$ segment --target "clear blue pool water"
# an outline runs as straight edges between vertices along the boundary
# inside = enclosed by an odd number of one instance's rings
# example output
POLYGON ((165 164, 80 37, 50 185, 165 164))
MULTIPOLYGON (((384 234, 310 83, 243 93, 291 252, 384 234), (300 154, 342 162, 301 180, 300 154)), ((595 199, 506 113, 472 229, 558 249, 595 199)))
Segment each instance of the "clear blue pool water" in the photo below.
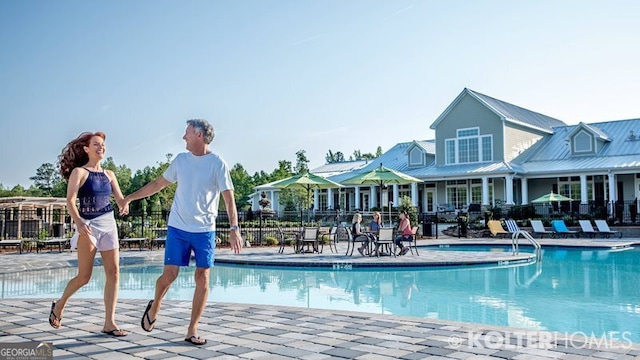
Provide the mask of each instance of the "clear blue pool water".
MULTIPOLYGON (((264 268, 216 265, 212 272, 210 302, 232 302, 343 310, 470 322, 542 330, 601 335, 612 331, 625 332, 632 341, 640 343, 640 249, 617 251, 555 248, 543 250, 541 263, 502 268, 472 267, 448 269, 434 268, 427 269, 345 270, 340 271, 297 268, 264 268)), ((2 282, 0 298, 58 298, 68 280, 75 275, 75 268, 59 269, 0 275, 2 282)), ((122 266, 120 298, 152 299, 155 282, 163 269, 159 266, 122 266)), ((167 299, 191 301, 193 292, 193 268, 184 268, 167 295, 167 299)), ((91 282, 76 294, 76 298, 101 298, 105 275, 97 268, 91 282)), ((484 248, 485 251, 508 251, 506 247, 484 248)), ((443 249, 447 251, 472 250, 452 247, 443 249)))

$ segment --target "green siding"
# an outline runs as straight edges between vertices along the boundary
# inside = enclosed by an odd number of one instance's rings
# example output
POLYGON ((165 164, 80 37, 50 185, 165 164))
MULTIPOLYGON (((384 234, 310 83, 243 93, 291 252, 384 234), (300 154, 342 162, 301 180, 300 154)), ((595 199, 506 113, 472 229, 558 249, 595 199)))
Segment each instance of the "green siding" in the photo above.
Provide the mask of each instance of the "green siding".
POLYGON ((481 135, 493 134, 493 161, 501 161, 504 157, 504 149, 499 146, 503 143, 503 123, 498 115, 497 115, 468 94, 461 98, 459 102, 455 105, 436 127, 435 132, 437 165, 445 165, 445 139, 456 138, 456 130, 463 128, 479 127, 481 135))
MULTIPOLYGON (((533 132, 530 128, 514 125, 507 123, 505 125, 505 136, 504 147, 505 161, 511 161, 521 153, 542 138, 542 134, 533 132)), ((494 141, 494 147, 496 146, 494 141)))

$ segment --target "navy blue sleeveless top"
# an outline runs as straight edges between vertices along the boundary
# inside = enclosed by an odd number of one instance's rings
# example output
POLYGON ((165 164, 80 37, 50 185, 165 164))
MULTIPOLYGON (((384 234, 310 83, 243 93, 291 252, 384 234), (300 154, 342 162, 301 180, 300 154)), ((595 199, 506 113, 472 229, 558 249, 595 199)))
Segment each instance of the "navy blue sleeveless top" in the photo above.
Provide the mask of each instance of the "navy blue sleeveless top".
POLYGON ((94 172, 86 169, 89 173, 87 179, 78 191, 79 205, 79 213, 82 218, 87 219, 92 219, 109 212, 114 211, 110 202, 110 198, 112 191, 111 185, 108 176, 103 172, 94 172))

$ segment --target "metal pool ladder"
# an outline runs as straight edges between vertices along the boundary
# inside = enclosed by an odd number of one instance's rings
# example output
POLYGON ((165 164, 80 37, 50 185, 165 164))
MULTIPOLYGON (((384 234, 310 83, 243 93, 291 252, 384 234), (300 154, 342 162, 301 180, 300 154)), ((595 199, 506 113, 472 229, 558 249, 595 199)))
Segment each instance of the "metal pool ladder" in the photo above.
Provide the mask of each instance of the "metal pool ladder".
POLYGON ((519 246, 518 239, 520 235, 529 241, 532 245, 534 247, 537 259, 541 258, 540 257, 540 253, 541 246, 533 237, 529 232, 520 229, 515 221, 516 220, 505 220, 505 223, 509 232, 511 233, 512 237, 512 249, 514 254, 519 254, 519 246))

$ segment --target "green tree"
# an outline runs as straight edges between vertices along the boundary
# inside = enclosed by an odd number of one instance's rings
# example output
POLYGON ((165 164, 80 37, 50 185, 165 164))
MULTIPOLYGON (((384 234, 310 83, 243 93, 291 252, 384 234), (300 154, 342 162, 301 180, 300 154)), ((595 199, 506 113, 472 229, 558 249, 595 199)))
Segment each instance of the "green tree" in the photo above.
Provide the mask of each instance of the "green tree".
POLYGON ((124 195, 129 194, 132 182, 132 171, 125 165, 117 166, 115 162, 112 157, 107 157, 101 164, 103 168, 109 170, 113 171, 115 175, 121 190, 124 195))
POLYGON ((26 189, 21 185, 19 184, 15 186, 10 190, 9 191, 7 196, 11 197, 12 196, 22 196, 26 195, 26 189))
MULTIPOLYGON (((131 181, 130 192, 133 192, 138 190, 148 183, 156 179, 157 177, 162 175, 170 163, 173 155, 167 153, 165 162, 159 162, 157 167, 152 167, 148 166, 141 170, 137 170, 131 181)), ((175 192, 176 184, 171 184, 163 189, 159 192, 151 196, 147 199, 147 203, 150 204, 160 203, 163 210, 169 210, 171 206, 175 192)), ((141 210, 142 208, 140 201, 131 205, 132 210, 141 210)))
POLYGON ((56 197, 62 198, 66 197, 67 186, 67 182, 63 179, 61 178, 54 186, 52 191, 51 196, 56 197))
POLYGON ((377 157, 377 156, 371 153, 363 153, 359 150, 354 150, 354 152, 352 156, 351 155, 350 160, 354 160, 373 159, 377 157))
POLYGON ((418 211, 417 207, 413 206, 412 202, 410 197, 405 195, 401 198, 401 202, 399 207, 398 208, 400 211, 405 210, 409 216, 410 223, 412 227, 414 226, 418 226, 418 211))
POLYGON ((248 197, 254 192, 253 188, 255 185, 251 176, 247 172, 242 165, 238 163, 234 165, 230 172, 231 178, 233 182, 234 186, 234 194, 237 208, 240 209, 246 208, 248 197))
POLYGON ((278 163, 278 168, 274 169, 274 170, 270 175, 268 181, 269 182, 287 178, 288 177, 292 176, 293 172, 292 171, 292 165, 290 161, 282 160, 281 159, 278 163))
POLYGON ((259 171, 261 172, 257 172, 252 176, 252 180, 254 184, 259 185, 265 184, 269 182, 270 182, 270 174, 269 174, 264 171, 259 171))
POLYGON ((43 196, 51 196, 54 185, 60 181, 61 177, 56 169, 53 164, 49 163, 43 163, 36 171, 36 175, 28 179, 34 181, 34 185, 41 190, 40 194, 43 196))
POLYGON ((334 153, 330 149, 325 157, 327 164, 336 163, 345 161, 344 155, 343 153, 339 151, 334 153))
POLYGON ((308 173, 309 171, 308 165, 309 161, 307 157, 306 156, 306 151, 304 150, 299 150, 296 154, 296 160, 295 173, 297 174, 304 173, 308 173))
POLYGON ((381 156, 383 152, 381 146, 378 146, 376 151, 375 156, 376 158, 381 156))

